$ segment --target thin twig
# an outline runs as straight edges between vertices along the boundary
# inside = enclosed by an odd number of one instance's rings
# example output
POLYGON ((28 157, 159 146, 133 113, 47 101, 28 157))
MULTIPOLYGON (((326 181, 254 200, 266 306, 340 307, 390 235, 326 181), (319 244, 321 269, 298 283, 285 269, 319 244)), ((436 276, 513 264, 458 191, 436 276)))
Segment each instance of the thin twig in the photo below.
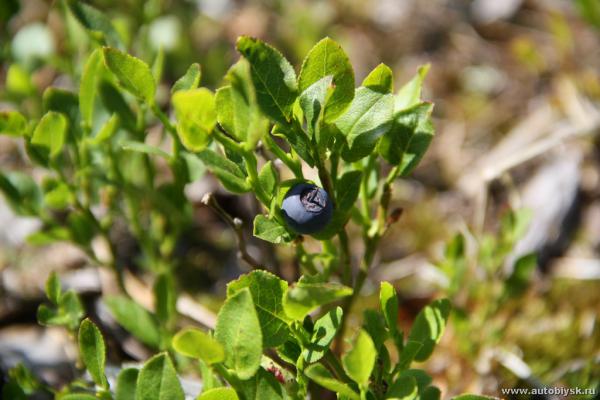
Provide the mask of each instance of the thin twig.
POLYGON ((202 203, 210 207, 226 221, 226 223, 232 227, 236 235, 238 244, 239 251, 238 256, 253 268, 260 268, 261 263, 260 263, 249 254, 247 250, 247 246, 243 231, 243 224, 242 220, 236 217, 234 218, 223 209, 217 202, 212 193, 208 193, 201 199, 202 203))

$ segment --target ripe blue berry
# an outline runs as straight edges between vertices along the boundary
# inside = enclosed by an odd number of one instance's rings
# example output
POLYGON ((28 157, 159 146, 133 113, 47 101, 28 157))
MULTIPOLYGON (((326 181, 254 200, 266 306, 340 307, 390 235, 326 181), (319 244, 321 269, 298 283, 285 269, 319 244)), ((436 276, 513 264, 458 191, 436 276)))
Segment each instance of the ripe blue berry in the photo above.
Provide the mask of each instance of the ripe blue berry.
POLYGON ((289 189, 285 196, 281 206, 282 213, 288 225, 296 232, 302 234, 310 234, 318 232, 322 230, 327 226, 331 219, 333 214, 333 207, 327 192, 323 189, 308 183, 299 183, 289 189))

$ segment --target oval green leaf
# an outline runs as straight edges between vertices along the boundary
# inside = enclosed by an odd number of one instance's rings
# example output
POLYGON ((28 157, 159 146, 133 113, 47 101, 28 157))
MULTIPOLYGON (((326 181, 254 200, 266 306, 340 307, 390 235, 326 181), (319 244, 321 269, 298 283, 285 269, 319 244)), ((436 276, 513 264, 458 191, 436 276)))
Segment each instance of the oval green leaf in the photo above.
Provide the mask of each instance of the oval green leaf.
POLYGON ((176 334, 173 339, 173 348, 178 352, 186 356, 203 360, 208 364, 218 363, 224 361, 225 357, 224 349, 222 345, 212 337, 206 333, 198 329, 193 328, 189 328, 181 331, 176 334))
POLYGON ((218 388, 211 389, 205 392, 198 396, 196 400, 237 400, 239 399, 235 391, 231 388, 222 387, 218 388))
POLYGON ((169 357, 166 353, 161 353, 148 360, 140 371, 137 379, 135 400, 183 400, 185 396, 173 365, 169 357))
POLYGON ((135 368, 125 368, 118 373, 117 379, 117 383, 115 395, 115 400, 128 400, 135 399, 136 387, 139 370, 135 368))
POLYGON ((51 158, 55 158, 60 154, 65 143, 68 123, 66 117, 61 113, 50 111, 44 115, 36 127, 31 139, 31 143, 44 149, 51 158))
POLYGON ((325 122, 332 122, 344 112, 350 104, 354 96, 354 90, 355 84, 353 68, 346 54, 339 44, 329 38, 324 38, 313 47, 306 57, 302 65, 299 77, 299 91, 303 92, 316 82, 329 75, 333 76, 333 83, 335 86, 324 110, 324 118, 325 122))
POLYGON ((116 77, 124 88, 132 94, 137 97, 144 100, 151 105, 154 101, 154 96, 156 89, 156 85, 151 71, 148 65, 139 59, 121 51, 111 47, 103 47, 104 59, 107 67, 116 77))
POLYGON ((104 341, 101 333, 97 326, 89 319, 84 319, 80 326, 78 336, 78 341, 80 353, 83 362, 95 383, 103 387, 107 387, 108 385, 104 372, 105 367, 106 351, 104 341))
POLYGON ((260 324, 249 289, 244 288, 226 300, 218 315, 215 332, 215 337, 223 346, 225 350, 225 364, 234 370, 240 379, 245 380, 253 376, 259 368, 262 354, 262 334, 260 324))
POLYGON ((361 330, 358 335, 350 351, 342 357, 342 362, 344 369, 353 380, 363 387, 368 386, 369 378, 374 367, 377 354, 373 341, 366 331, 361 330))
POLYGON ((106 299, 106 303, 112 314, 119 324, 123 326, 130 333, 144 343, 152 347, 157 348, 160 343, 160 333, 157 322, 151 313, 137 303, 123 296, 115 296, 106 299))
POLYGON ((348 385, 338 380, 321 364, 313 364, 304 371, 309 378, 321 386, 325 388, 347 397, 352 400, 360 400, 360 396, 348 385))
POLYGON ((424 361, 432 354, 434 346, 439 342, 444 331, 449 317, 451 306, 449 300, 445 299, 441 299, 433 302, 427 306, 418 314, 412 327, 408 339, 419 342, 423 345, 414 358, 416 361, 424 361))
POLYGON ((292 107, 297 96, 296 74, 292 66, 278 50, 260 40, 246 36, 241 36, 237 42, 237 49, 250 64, 252 80, 256 89, 256 95, 258 103, 264 113, 269 117, 278 122, 285 123, 289 121, 292 111, 292 107))
POLYGON ((101 65, 101 53, 99 49, 96 49, 88 58, 83 71, 80 84, 79 93, 79 107, 82 120, 87 127, 91 127, 93 118, 94 102, 96 97, 97 85, 96 85, 99 69, 101 65))
POLYGON ((248 288, 252 296, 253 301, 259 320, 263 337, 263 345, 265 348, 276 347, 284 343, 289 337, 288 319, 283 309, 283 299, 288 287, 287 283, 273 274, 266 271, 258 270, 242 276, 238 279, 229 283, 227 287, 228 296, 231 296, 243 289, 248 288))
POLYGON ((23 136, 26 132, 26 128, 27 124, 25 119, 22 114, 16 111, 0 111, 0 134, 12 136, 23 136))

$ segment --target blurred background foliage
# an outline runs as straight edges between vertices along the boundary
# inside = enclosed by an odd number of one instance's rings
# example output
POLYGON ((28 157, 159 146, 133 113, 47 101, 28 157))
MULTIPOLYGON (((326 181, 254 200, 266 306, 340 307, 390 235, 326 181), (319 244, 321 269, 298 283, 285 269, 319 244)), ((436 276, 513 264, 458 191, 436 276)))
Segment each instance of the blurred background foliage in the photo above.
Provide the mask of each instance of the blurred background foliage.
MULTIPOLYGON (((421 307, 438 295, 451 295, 457 309, 441 347, 426 366, 445 395, 468 392, 500 395, 500 388, 551 386, 600 388, 600 139, 600 3, 596 0, 318 0, 97 0, 89 3, 108 14, 129 51, 152 66, 158 57, 164 57, 158 100, 167 105, 170 87, 194 61, 201 64, 203 85, 216 89, 229 66, 238 58, 234 45, 239 34, 255 35, 279 48, 295 66, 320 38, 330 35, 344 47, 354 65, 357 83, 381 61, 392 67, 397 82, 406 82, 424 62, 431 64, 423 96, 435 103, 436 137, 426 158, 410 178, 396 182, 394 204, 404 209, 402 218, 384 239, 366 294, 375 293, 378 280, 394 281, 400 293, 402 322, 408 327, 421 307), (511 270, 530 253, 536 254, 518 286, 518 293, 504 294, 506 270, 511 270)), ((4 0, 0 4, 0 109, 17 109, 32 119, 42 116, 42 94, 49 85, 74 90, 91 45, 81 26, 66 11, 62 1, 4 0)), ((39 303, 45 278, 51 269, 64 269, 74 275, 86 265, 85 257, 67 246, 34 248, 23 239, 37 228, 36 222, 14 216, 3 202, 0 206, 0 332, 6 345, 16 326, 25 329, 35 323, 34 304, 39 303)), ((247 200, 221 192, 208 176, 189 189, 201 231, 190 234, 182 244, 179 285, 211 310, 219 307, 225 283, 241 272, 235 256, 235 237, 218 217, 200 205, 198 193, 216 189, 226 209, 248 223, 256 211, 247 200)), ((26 166, 20 144, 11 138, 0 137, 0 169, 24 172, 36 177, 36 170, 26 166)), ((282 275, 293 277, 294 256, 286 249, 277 251, 282 275)), ((123 254, 135 253, 135 243, 124 242, 123 254)), ((251 250, 261 252, 260 243, 253 241, 251 250)), ((362 316, 356 309, 356 325, 362 316)))

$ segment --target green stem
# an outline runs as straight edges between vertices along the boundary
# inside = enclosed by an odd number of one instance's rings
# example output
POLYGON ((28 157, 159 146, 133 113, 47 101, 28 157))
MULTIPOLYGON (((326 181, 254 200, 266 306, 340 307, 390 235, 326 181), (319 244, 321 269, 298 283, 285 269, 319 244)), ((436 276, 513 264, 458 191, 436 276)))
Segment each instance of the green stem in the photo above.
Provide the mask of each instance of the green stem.
POLYGON ((311 275, 315 275, 319 273, 312 260, 308 256, 308 254, 305 249, 302 243, 295 244, 296 250, 296 257, 300 265, 303 270, 302 273, 309 272, 307 273, 311 275))
POLYGON ((332 181, 334 185, 337 183, 338 168, 339 162, 339 152, 334 150, 331 154, 330 159, 330 172, 332 181))
POLYGON ((182 148, 182 146, 178 136, 176 128, 165 113, 158 106, 154 101, 150 106, 154 114, 161 122, 167 131, 171 135, 173 142, 173 158, 177 159, 182 148))
POLYGON ((216 372, 222 377, 234 388, 240 392, 242 388, 242 381, 238 378, 232 373, 221 363, 217 363, 212 365, 216 372))
POLYGON ((338 379, 347 383, 352 384, 353 382, 351 378, 347 375, 342 366, 339 360, 333 353, 331 350, 327 350, 324 356, 324 360, 326 361, 330 368, 338 379))
POLYGON ((216 140, 218 141, 226 148, 237 153, 244 153, 244 149, 242 145, 234 140, 223 131, 221 129, 219 125, 217 125, 217 128, 213 130, 213 134, 216 140))
POLYGON ((359 296, 365 282, 375 254, 379 240, 379 236, 366 239, 366 249, 356 278, 353 287, 353 292, 351 296, 347 297, 342 307, 343 309, 343 316, 339 330, 336 338, 336 342, 334 347, 336 354, 341 354, 343 347, 343 339, 345 335, 347 327, 347 323, 351 310, 359 296))
POLYGON ((352 275, 351 256, 349 244, 349 240, 347 232, 345 227, 339 231, 338 236, 340 243, 342 254, 342 282, 346 285, 352 285, 352 275))
POLYGON ((253 151, 244 150, 242 154, 248 175, 248 179, 250 186, 254 188, 255 195, 262 204, 268 209, 270 206, 270 202, 272 194, 266 193, 263 188, 259 181, 258 173, 257 168, 257 160, 255 155, 253 151))
POLYGON ((363 169, 363 171, 360 188, 361 206, 361 210, 363 217, 364 221, 371 221, 371 211, 369 205, 368 183, 371 172, 375 165, 376 156, 372 155, 368 158, 366 166, 363 169))
POLYGON ((294 174, 296 178, 300 179, 304 179, 301 164, 296 160, 295 160, 278 145, 273 139, 270 134, 266 134, 263 138, 263 142, 269 151, 276 155, 290 170, 294 174))

